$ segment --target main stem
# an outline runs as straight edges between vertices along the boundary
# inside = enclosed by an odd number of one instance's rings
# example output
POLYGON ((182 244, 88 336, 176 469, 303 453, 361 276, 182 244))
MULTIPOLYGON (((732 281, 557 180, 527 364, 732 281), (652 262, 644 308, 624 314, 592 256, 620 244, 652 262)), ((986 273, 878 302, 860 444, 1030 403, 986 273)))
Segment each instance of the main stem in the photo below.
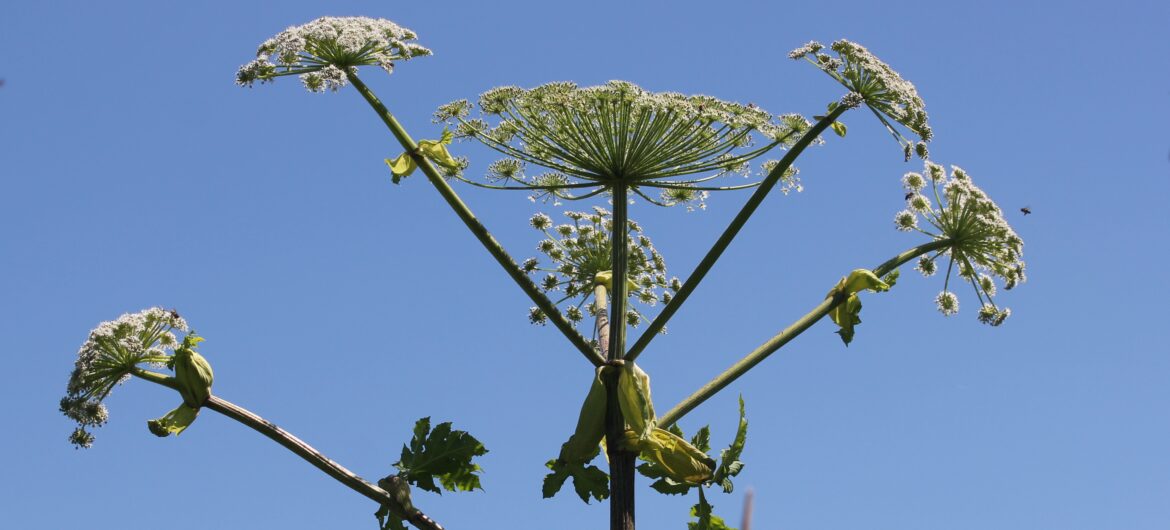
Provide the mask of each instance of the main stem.
MULTIPOLYGON (((347 487, 381 505, 397 505, 395 500, 389 493, 359 476, 326 456, 294 435, 246 409, 212 394, 203 406, 224 415, 249 427, 281 445, 347 487)), ((413 514, 408 514, 407 521, 420 530, 444 530, 442 526, 418 509, 413 514)), ((136 368, 134 375, 141 378, 172 389, 179 390, 174 378, 154 372, 136 368)))
POLYGON ((605 361, 580 333, 575 330, 571 324, 520 268, 503 247, 477 218, 427 159, 416 151, 417 144, 373 92, 355 74, 347 73, 348 79, 375 111, 402 146, 412 157, 431 183, 468 228, 509 275, 543 312, 549 319, 592 364, 599 367, 605 361))
MULTIPOLYGON (((663 428, 670 426, 699 405, 724 388, 828 314, 832 309, 846 300, 847 296, 840 294, 826 298, 811 311, 754 350, 678 404, 658 420, 658 425, 663 428)), ((872 271, 879 277, 883 277, 905 263, 922 255, 946 247, 952 243, 948 240, 938 240, 910 249, 888 260, 872 271)))
MULTIPOLYGON (((625 423, 618 404, 617 389, 618 370, 611 370, 605 380, 607 395, 606 426, 606 445, 610 466, 610 530, 635 530, 634 462, 636 454, 621 449, 625 423)), ((627 276, 627 260, 628 240, 627 226, 628 212, 627 187, 619 182, 612 190, 613 206, 611 237, 611 264, 612 276, 607 361, 614 364, 624 359, 624 345, 626 332, 627 276)))

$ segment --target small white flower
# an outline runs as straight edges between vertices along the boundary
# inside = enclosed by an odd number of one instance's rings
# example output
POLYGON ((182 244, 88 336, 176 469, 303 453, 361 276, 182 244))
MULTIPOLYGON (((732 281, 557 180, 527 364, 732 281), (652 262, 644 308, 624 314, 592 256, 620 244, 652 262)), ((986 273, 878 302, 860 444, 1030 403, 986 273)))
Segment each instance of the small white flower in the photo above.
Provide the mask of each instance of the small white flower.
POLYGON ((944 315, 949 316, 956 314, 959 309, 959 302, 957 297, 954 293, 947 291, 942 291, 935 299, 938 310, 944 315))

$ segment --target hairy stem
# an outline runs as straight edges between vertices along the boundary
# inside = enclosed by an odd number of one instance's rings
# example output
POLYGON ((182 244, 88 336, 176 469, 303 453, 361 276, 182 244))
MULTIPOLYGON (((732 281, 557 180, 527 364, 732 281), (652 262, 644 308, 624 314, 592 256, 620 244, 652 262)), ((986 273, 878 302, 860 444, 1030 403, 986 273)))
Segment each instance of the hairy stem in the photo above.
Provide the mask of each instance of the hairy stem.
MULTIPOLYGON (((683 416, 717 393, 828 314, 835 307, 846 300, 847 296, 840 294, 826 298, 811 311, 745 356, 726 370, 679 403, 658 420, 658 426, 665 428, 675 423, 683 416)), ((888 260, 872 271, 881 278, 903 264, 922 255, 946 247, 952 243, 948 240, 937 240, 910 249, 888 260)))
MULTIPOLYGON (((311 446, 285 430, 244 408, 213 395, 202 405, 206 408, 222 414, 247 426, 281 445, 336 480, 349 488, 381 505, 396 505, 396 502, 389 493, 332 460, 311 446)), ((135 369, 133 375, 178 391, 178 386, 173 377, 142 369, 135 369)), ((406 518, 412 525, 421 530, 443 530, 442 526, 420 511, 416 510, 406 518)))
POLYGON ((669 320, 699 284, 766 197, 801 153, 810 144, 849 108, 840 104, 834 111, 820 120, 799 139, 761 183, 743 207, 694 270, 671 300, 641 334, 626 356, 628 360, 635 360, 650 342, 665 326, 669 320))
POLYGON ((412 157, 431 183, 468 228, 509 275, 545 314, 548 318, 594 366, 603 365, 605 360, 572 325, 521 269, 514 260, 476 217, 429 161, 416 151, 417 144, 376 96, 355 74, 347 73, 348 79, 375 111, 402 146, 412 157))

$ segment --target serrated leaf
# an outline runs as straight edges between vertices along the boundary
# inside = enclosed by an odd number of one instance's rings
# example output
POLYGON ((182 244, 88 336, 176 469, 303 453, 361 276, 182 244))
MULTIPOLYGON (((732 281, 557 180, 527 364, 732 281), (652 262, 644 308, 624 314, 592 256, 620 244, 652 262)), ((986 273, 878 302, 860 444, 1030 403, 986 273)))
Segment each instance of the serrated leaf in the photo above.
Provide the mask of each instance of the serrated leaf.
POLYGON ((599 501, 601 501, 609 497, 610 492, 609 487, 609 475, 596 466, 589 466, 576 469, 569 470, 573 478, 574 488, 577 494, 582 500, 588 504, 590 496, 599 501))
POLYGON ((688 493, 691 488, 696 487, 693 485, 679 482, 666 475, 663 469, 651 462, 644 462, 636 468, 642 475, 652 479, 658 479, 650 485, 651 487, 662 494, 673 495, 679 495, 688 493))
POLYGON ((706 500, 701 488, 699 490, 699 503, 695 505, 691 508, 691 516, 696 518, 698 521, 688 522, 688 530, 736 530, 728 526, 722 518, 714 515, 712 512, 713 508, 706 500))
POLYGON ((730 446, 720 452, 720 463, 714 475, 713 481, 720 485, 726 493, 732 493, 734 486, 730 478, 738 475, 742 469, 744 464, 739 460, 745 445, 748 425, 745 414, 745 406, 743 398, 739 396, 739 422, 736 434, 730 446))
POLYGON ((564 482, 568 479, 569 475, 567 470, 564 466, 556 467, 557 460, 553 459, 546 463, 546 467, 554 471, 545 476, 542 485, 542 494, 543 498, 552 498, 563 486, 564 482))
POLYGON ((845 137, 847 132, 847 127, 842 123, 838 121, 834 121, 830 126, 835 133, 840 137, 845 137))
POLYGON ((710 431, 709 426, 704 426, 696 432, 696 433, 691 439, 691 444, 704 453, 710 452, 711 448, 710 443, 710 431))
POLYGON ((437 493, 443 492, 435 483, 436 478, 446 491, 468 491, 482 488, 478 474, 482 469, 471 460, 488 452, 483 444, 465 431, 453 430, 451 422, 443 422, 430 429, 430 417, 417 420, 414 429, 414 435, 408 447, 404 444, 399 462, 394 464, 402 478, 421 489, 437 493))
POLYGON ((564 483, 568 478, 572 477, 575 493, 588 505, 591 498, 601 501, 609 497, 609 476, 597 466, 586 466, 582 463, 570 463, 555 459, 547 462, 546 467, 553 471, 543 479, 542 494, 544 498, 550 498, 560 491, 564 483))
POLYGON ((685 438, 685 435, 681 428, 676 424, 671 424, 666 430, 680 437, 681 438, 685 438))
POLYGON ((887 284, 887 288, 893 287, 896 283, 900 275, 900 271, 898 269, 894 269, 894 270, 887 274, 882 280, 887 284))

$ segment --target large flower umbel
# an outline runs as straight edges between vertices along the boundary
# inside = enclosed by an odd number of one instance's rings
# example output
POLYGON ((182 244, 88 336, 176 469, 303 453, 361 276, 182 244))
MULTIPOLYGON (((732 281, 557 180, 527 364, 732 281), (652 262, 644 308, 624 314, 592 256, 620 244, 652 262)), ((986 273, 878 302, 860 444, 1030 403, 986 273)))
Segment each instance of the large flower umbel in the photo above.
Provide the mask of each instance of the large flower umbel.
POLYGON ((377 65, 389 73, 393 71, 394 61, 432 54, 430 50, 411 42, 418 37, 415 33, 388 20, 362 17, 323 17, 304 25, 291 27, 260 44, 256 59, 242 66, 238 71, 236 81, 240 86, 251 86, 256 82, 271 82, 278 76, 298 75, 308 90, 312 92, 335 91, 347 84, 347 73, 353 73, 358 66, 377 65))
MULTIPOLYGON (((538 259, 530 258, 523 263, 522 269, 529 274, 545 274, 538 282, 543 292, 558 291, 565 293, 556 303, 570 302, 565 311, 566 318, 575 323, 583 319, 582 306, 592 315, 596 314, 593 303, 587 303, 593 295, 599 273, 609 273, 612 269, 612 255, 610 239, 613 223, 610 212, 595 206, 592 212, 565 212, 571 223, 555 225, 549 216, 539 213, 531 218, 530 225, 547 236, 536 247, 551 263, 542 268, 538 259)), ((646 305, 653 306, 660 300, 666 304, 682 284, 676 277, 667 281, 665 261, 636 222, 627 221, 628 244, 627 261, 628 295, 646 305)), ((634 326, 646 318, 637 310, 631 307, 626 314, 627 324, 634 326)), ((543 323, 547 317, 537 308, 531 308, 530 319, 533 323, 543 323)))
POLYGON ((170 352, 178 345, 174 331, 187 332, 187 323, 175 311, 154 307, 135 313, 123 315, 116 320, 104 322, 94 329, 80 349, 67 386, 67 393, 60 403, 60 411, 78 424, 70 439, 77 447, 89 447, 93 441, 93 435, 87 431, 87 427, 96 427, 105 423, 109 414, 102 402, 118 384, 124 382, 139 365, 162 366, 171 358, 170 352))
POLYGON ((945 315, 957 314, 959 307, 958 297, 949 287, 951 273, 957 270, 959 277, 971 284, 981 305, 978 316, 980 321, 993 326, 1001 324, 1010 314, 1010 309, 998 307, 993 300, 996 290, 996 277, 1004 282, 1006 290, 1026 281, 1025 264, 1022 259, 1023 241, 1007 223, 1000 208, 977 186, 963 169, 952 165, 949 179, 943 166, 926 161, 924 173, 908 172, 903 178, 903 185, 907 190, 907 209, 895 214, 895 225, 900 230, 921 232, 936 240, 948 242, 947 246, 932 255, 921 257, 916 268, 928 277, 938 271, 940 258, 947 257, 947 268, 943 291, 935 298, 938 309, 945 315), (919 216, 925 218, 931 228, 921 228, 918 223, 919 216), (928 186, 930 195, 923 193, 928 186))
POLYGON ((719 176, 734 173, 749 175, 749 161, 776 147, 793 143, 811 124, 799 115, 774 116, 758 107, 727 102, 712 97, 648 92, 629 82, 612 81, 604 85, 583 88, 569 82, 550 83, 529 90, 511 86, 492 89, 479 97, 478 105, 482 117, 471 118, 472 104, 463 99, 440 107, 434 118, 454 126, 457 137, 473 138, 509 157, 489 167, 488 179, 493 185, 471 183, 496 188, 534 190, 536 196, 572 199, 588 197, 623 185, 652 203, 666 206, 698 201, 704 191, 753 187, 756 183, 734 186, 713 186, 707 183, 719 176), (538 175, 525 174, 527 164, 552 170, 538 175), (667 193, 648 193, 644 188, 660 188, 667 193))
POLYGON ((926 142, 931 140, 933 133, 928 123, 924 103, 913 84, 903 78, 887 64, 879 59, 861 45, 842 39, 832 43, 830 49, 837 53, 836 57, 821 52, 823 45, 813 41, 791 52, 788 56, 793 59, 806 59, 856 94, 860 95, 863 101, 903 146, 908 160, 913 150, 917 150, 920 157, 926 158, 926 142), (920 138, 917 145, 905 137, 888 120, 902 124, 920 138))

